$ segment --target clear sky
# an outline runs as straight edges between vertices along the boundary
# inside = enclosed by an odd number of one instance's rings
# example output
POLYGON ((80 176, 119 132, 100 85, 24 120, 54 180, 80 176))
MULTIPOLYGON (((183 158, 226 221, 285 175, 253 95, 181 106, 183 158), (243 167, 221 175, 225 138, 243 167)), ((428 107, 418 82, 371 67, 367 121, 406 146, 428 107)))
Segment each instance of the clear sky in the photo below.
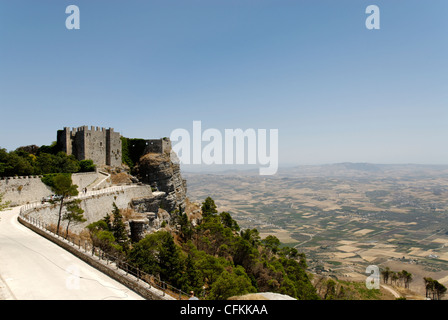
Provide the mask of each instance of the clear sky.
POLYGON ((191 130, 193 120, 201 120, 203 128, 279 129, 279 165, 345 162, 448 164, 448 0, 368 0, 162 0, 156 1, 0 0, 0 146, 9 150, 28 144, 49 144, 55 140, 58 128, 88 125, 114 128, 125 136, 137 138, 156 138, 167 136, 176 128, 191 130), (368 30, 365 25, 367 5, 376 4, 380 10, 380 30, 368 30), (80 30, 67 30, 65 7, 74 4, 80 8, 80 30))

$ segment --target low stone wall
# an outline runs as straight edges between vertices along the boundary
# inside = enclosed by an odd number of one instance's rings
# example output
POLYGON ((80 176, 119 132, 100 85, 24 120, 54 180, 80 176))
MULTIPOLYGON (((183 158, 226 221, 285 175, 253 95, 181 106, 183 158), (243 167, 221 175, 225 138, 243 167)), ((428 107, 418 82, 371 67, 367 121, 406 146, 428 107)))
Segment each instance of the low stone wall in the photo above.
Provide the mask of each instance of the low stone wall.
POLYGON ((132 290, 136 292, 146 299, 151 300, 177 300, 172 297, 155 288, 151 287, 146 283, 132 279, 133 277, 125 274, 124 271, 106 264, 101 260, 94 256, 83 251, 64 239, 56 236, 48 232, 43 230, 29 222, 20 216, 18 218, 19 222, 35 232, 53 242, 67 251, 71 253, 95 268, 121 283, 132 290))
MULTIPOLYGON (((46 197, 51 196, 52 192, 51 188, 44 184, 41 180, 41 176, 20 176, 18 177, 8 177, 0 178, 0 194, 4 194, 3 201, 5 202, 10 201, 12 206, 16 206, 38 201, 40 201, 46 197)), ((78 189, 80 192, 98 178, 98 172, 89 172, 87 173, 80 173, 72 174, 72 180, 75 185, 78 185, 78 189)))
POLYGON ((73 184, 78 186, 78 191, 81 192, 84 188, 88 187, 94 183, 98 178, 101 175, 97 172, 88 172, 84 173, 80 173, 72 174, 72 180, 73 184))
MULTIPOLYGON (((96 192, 89 192, 84 196, 81 192, 78 198, 81 199, 80 207, 84 210, 83 216, 87 221, 81 224, 70 226, 70 230, 75 233, 78 233, 91 223, 102 219, 107 215, 112 213, 113 207, 113 203, 115 203, 119 209, 125 209, 131 207, 131 200, 137 198, 149 198, 153 197, 151 187, 146 185, 142 185, 140 186, 124 186, 123 188, 116 191, 109 191, 105 190, 98 194, 90 195, 96 192)), ((26 214, 44 223, 56 225, 59 212, 59 203, 51 204, 40 205, 32 211, 26 214)), ((62 221, 61 225, 64 229, 66 222, 62 221)))
POLYGON ((17 206, 36 201, 38 201, 44 197, 50 196, 52 193, 51 189, 42 182, 40 176, 27 176, 23 177, 9 177, 0 179, 0 193, 4 193, 3 202, 11 201, 11 206, 17 206))

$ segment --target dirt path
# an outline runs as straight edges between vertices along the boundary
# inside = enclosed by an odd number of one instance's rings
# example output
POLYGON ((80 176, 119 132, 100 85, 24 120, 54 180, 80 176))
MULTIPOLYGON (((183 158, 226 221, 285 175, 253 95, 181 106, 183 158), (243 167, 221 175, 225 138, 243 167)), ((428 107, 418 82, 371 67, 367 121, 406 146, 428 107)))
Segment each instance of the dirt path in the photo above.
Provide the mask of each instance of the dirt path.
POLYGON ((393 289, 386 285, 381 285, 381 287, 387 290, 393 294, 396 298, 400 298, 401 296, 400 294, 393 289))

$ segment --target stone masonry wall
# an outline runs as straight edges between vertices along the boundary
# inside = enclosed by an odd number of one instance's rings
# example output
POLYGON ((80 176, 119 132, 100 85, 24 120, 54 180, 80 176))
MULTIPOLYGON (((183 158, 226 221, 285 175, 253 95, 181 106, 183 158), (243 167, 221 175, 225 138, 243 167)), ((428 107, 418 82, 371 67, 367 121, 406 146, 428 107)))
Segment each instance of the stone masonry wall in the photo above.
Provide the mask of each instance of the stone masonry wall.
MULTIPOLYGON (((42 198, 47 197, 52 195, 51 188, 44 184, 39 176, 26 176, 22 177, 9 177, 0 179, 0 193, 4 193, 3 202, 11 201, 11 206, 21 205, 42 200, 42 198)), ((84 173, 72 174, 72 179, 74 184, 78 185, 78 191, 81 191, 83 188, 88 186, 97 179, 98 175, 96 172, 84 173)))
POLYGON ((122 162, 122 148, 121 135, 112 128, 106 129, 104 128, 83 126, 81 127, 71 129, 66 127, 62 130, 58 130, 57 135, 57 141, 60 148, 69 155, 72 154, 79 160, 84 160, 88 159, 92 160, 95 164, 100 165, 121 166, 122 162))
MULTIPOLYGON (((126 187, 122 190, 85 197, 83 198, 81 193, 81 202, 80 207, 84 210, 83 217, 88 220, 81 224, 70 226, 70 231, 77 233, 79 232, 89 224, 97 221, 112 213, 113 207, 113 203, 115 203, 119 209, 131 208, 132 199, 141 198, 149 198, 153 196, 150 186, 142 185, 138 186, 126 187)), ((59 203, 53 204, 55 205, 48 204, 36 209, 31 213, 32 217, 37 219, 45 223, 56 225, 59 211, 59 203)), ((64 229, 66 225, 64 221, 61 225, 64 229)))
POLYGON ((11 206, 15 206, 37 201, 41 200, 44 197, 50 196, 52 193, 50 187, 46 186, 41 180, 40 177, 30 177, 27 176, 23 177, 9 177, 0 179, 0 193, 4 193, 3 200, 4 202, 11 201, 11 206))

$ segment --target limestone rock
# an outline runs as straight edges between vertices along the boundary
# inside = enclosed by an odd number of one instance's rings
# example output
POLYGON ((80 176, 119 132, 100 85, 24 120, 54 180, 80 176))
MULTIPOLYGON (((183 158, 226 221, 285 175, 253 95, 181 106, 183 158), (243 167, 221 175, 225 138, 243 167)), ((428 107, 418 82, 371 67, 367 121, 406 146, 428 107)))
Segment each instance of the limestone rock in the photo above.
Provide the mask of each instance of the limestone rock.
POLYGON ((187 193, 186 181, 182 178, 178 161, 169 153, 148 153, 141 157, 140 160, 135 169, 136 175, 139 180, 140 181, 151 186, 154 191, 161 191, 165 193, 165 196, 161 203, 160 207, 164 209, 170 213, 179 208, 179 205, 183 211, 185 209, 186 191, 187 193))

